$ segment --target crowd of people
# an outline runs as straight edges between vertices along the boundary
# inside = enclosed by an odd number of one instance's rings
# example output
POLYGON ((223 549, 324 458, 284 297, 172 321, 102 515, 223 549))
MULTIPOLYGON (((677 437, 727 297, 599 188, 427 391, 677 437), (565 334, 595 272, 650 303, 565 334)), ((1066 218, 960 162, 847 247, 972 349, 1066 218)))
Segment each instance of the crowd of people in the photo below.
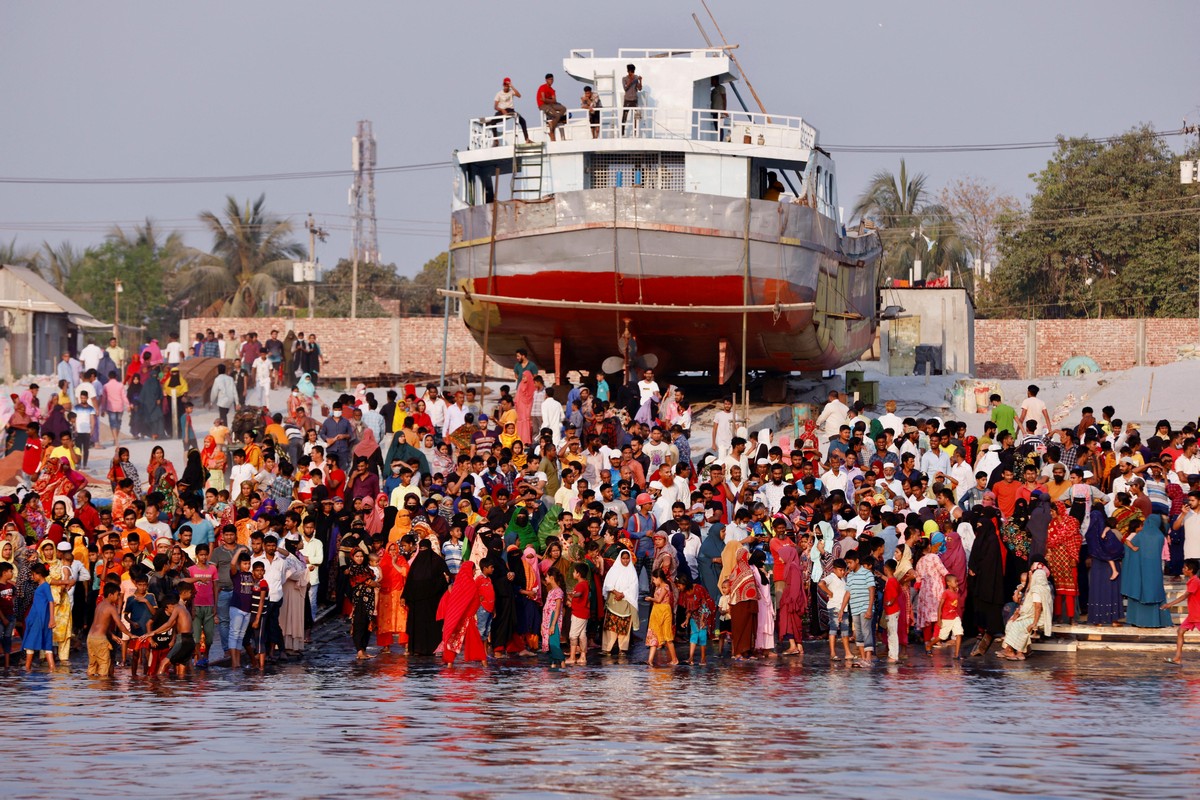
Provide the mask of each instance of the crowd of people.
MULTIPOLYGON (((5 450, 21 453, 26 485, 0 501, 0 641, 7 657, 19 632, 27 669, 40 657, 67 662, 73 645, 85 640, 91 673, 185 671, 219 653, 246 668, 298 657, 321 610, 344 617, 358 659, 390 651, 470 662, 541 656, 555 666, 637 658, 651 665, 798 657, 821 651, 861 668, 945 649, 955 657, 1025 658, 1035 641, 1085 614, 1091 625, 1172 626, 1169 605, 1188 604, 1173 664, 1181 661, 1184 631, 1200 628, 1200 469, 1195 423, 1159 422, 1150 436, 1109 409, 1069 411, 1073 418, 1053 418, 1033 385, 1018 409, 995 397, 981 436, 969 435, 963 421, 898 416, 893 400, 876 417, 833 390, 819 415, 784 431, 747 431, 728 398, 718 404, 707 449, 693 443, 692 406, 680 387, 661 388, 650 370, 612 388, 605 379, 556 387, 521 350, 516 353, 513 383, 481 396, 471 388, 443 392, 435 385, 317 394, 318 361, 243 335, 235 352, 221 352, 211 332, 198 338, 191 355, 226 359, 207 399, 219 412, 201 442, 191 442, 179 470, 156 445, 146 465, 133 463, 112 417, 111 507, 97 507, 88 488, 79 411, 56 439, 29 411, 38 399, 16 395, 5 450), (1168 601, 1164 576, 1185 576, 1184 593, 1168 601), (269 405, 272 385, 291 388, 280 408, 269 405)), ((161 394, 175 390, 183 353, 174 337, 165 357, 146 347, 98 388, 93 381, 106 365, 85 368, 73 399, 108 396, 110 383, 159 397, 152 437, 163 436, 161 394)), ((182 386, 175 435, 188 443, 191 402, 182 386)))

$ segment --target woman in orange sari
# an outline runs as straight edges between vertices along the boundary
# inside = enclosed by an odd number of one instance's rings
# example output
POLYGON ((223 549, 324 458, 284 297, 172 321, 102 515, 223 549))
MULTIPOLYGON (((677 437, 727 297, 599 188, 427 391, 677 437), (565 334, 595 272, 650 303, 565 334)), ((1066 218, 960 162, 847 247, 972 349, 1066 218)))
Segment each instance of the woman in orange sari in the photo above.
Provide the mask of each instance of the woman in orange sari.
POLYGON ((479 588, 475 580, 475 564, 466 560, 460 567, 453 585, 442 597, 439 603, 437 619, 442 620, 443 638, 443 659, 445 664, 452 664, 458 654, 462 653, 465 661, 486 662, 486 649, 480 636, 476 619, 476 613, 480 605, 479 588))
POLYGON ((209 435, 204 438, 201 460, 202 465, 207 472, 206 488, 211 488, 219 491, 226 488, 225 470, 227 463, 227 458, 223 448, 218 447, 214 436, 209 435))
POLYGON ((377 643, 385 652, 390 653, 393 642, 402 646, 407 644, 407 607, 402 597, 409 566, 408 562, 401 552, 399 541, 390 541, 387 546, 386 552, 380 563, 382 574, 378 598, 376 630, 377 643))

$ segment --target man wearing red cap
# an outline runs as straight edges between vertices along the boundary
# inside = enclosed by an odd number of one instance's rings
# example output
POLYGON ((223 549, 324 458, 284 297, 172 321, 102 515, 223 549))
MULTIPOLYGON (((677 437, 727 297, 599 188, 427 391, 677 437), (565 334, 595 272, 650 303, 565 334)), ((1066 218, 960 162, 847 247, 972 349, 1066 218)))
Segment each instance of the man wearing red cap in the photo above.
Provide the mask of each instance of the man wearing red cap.
POLYGON ((510 78, 504 77, 502 90, 496 94, 494 101, 494 109, 497 116, 514 116, 521 129, 525 143, 531 143, 527 130, 526 122, 520 114, 515 111, 514 98, 520 98, 521 94, 512 84, 510 78))

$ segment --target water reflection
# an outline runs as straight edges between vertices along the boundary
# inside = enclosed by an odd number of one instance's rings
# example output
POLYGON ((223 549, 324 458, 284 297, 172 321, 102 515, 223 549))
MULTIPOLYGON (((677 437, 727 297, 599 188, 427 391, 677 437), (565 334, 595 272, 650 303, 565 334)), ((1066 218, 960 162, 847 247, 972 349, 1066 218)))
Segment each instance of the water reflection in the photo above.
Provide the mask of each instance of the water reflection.
POLYGON ((363 665, 339 645, 261 677, 215 670, 183 680, 89 680, 80 668, 64 674, 7 675, 0 682, 12 755, 6 795, 53 771, 56 790, 67 797, 91 795, 93 776, 116 765, 139 775, 138 794, 161 794, 179 789, 170 752, 238 776, 240 794, 305 796, 357 792, 504 797, 534 794, 589 796, 696 796, 965 797, 1017 792, 1065 797, 1190 797, 1199 774, 1186 732, 1200 730, 1200 664, 1169 672, 1148 655, 1093 654, 1017 665, 923 660, 864 671, 830 666, 818 657, 760 665, 661 670, 611 665, 554 671, 528 664, 444 670, 435 662, 384 656, 363 665), (261 768, 269 750, 272 770, 261 768))

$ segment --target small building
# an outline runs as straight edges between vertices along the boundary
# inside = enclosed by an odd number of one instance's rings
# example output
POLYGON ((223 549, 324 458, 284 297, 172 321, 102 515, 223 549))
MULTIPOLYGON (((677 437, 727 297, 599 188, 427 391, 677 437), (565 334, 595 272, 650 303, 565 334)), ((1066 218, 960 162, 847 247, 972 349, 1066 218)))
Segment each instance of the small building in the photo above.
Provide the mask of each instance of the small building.
POLYGON ((885 287, 880 289, 879 309, 897 306, 903 309, 896 318, 885 318, 880 324, 880 359, 887 374, 894 376, 925 374, 927 362, 930 374, 973 374, 975 362, 974 335, 974 305, 970 294, 961 287, 885 287))
POLYGON ((76 355, 82 347, 85 332, 111 329, 111 325, 101 322, 29 268, 20 266, 0 265, 0 378, 10 383, 24 376, 52 374, 63 351, 76 355))

